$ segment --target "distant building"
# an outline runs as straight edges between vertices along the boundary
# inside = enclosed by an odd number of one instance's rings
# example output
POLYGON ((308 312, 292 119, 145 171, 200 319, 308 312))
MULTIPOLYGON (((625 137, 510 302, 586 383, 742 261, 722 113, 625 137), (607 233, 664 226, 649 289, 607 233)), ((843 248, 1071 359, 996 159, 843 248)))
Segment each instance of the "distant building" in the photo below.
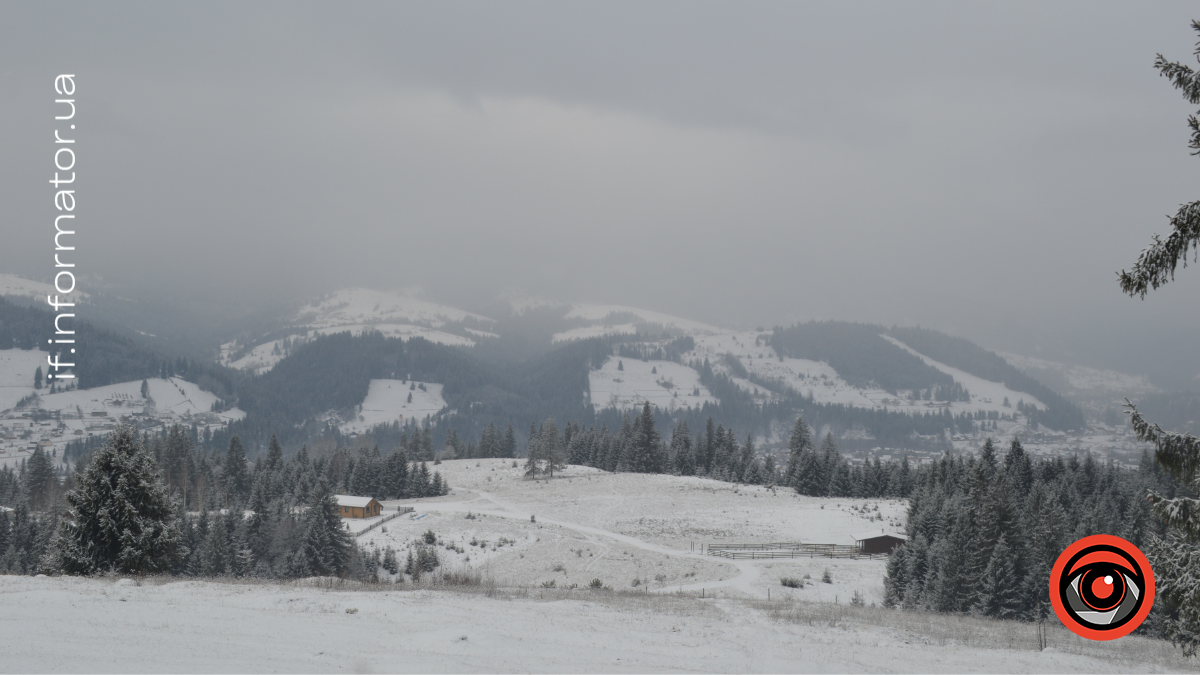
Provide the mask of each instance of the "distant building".
POLYGON ((345 518, 367 518, 379 515, 382 507, 378 501, 371 497, 344 495, 335 495, 339 515, 345 518))
POLYGON ((855 544, 861 554, 889 554, 895 549, 907 541, 906 536, 881 530, 868 532, 853 536, 855 544))

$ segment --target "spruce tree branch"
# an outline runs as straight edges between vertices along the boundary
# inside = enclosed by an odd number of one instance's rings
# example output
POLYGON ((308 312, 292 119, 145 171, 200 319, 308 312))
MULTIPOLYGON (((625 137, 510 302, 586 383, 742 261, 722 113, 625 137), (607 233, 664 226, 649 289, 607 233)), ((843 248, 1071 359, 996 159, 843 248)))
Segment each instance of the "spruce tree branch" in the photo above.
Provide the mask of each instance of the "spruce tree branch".
POLYGON ((1149 290, 1156 289, 1174 279, 1175 271, 1181 261, 1186 269, 1188 252, 1200 250, 1200 201, 1182 205, 1177 214, 1168 220, 1173 229, 1165 240, 1154 234, 1152 244, 1144 249, 1130 271, 1123 270, 1118 273, 1120 287, 1124 293, 1144 299, 1149 290))
POLYGON ((1174 529, 1184 535, 1191 542, 1200 541, 1200 500, 1184 497, 1169 499, 1152 492, 1147 496, 1155 513, 1169 527, 1174 529))
POLYGON ((1189 67, 1181 63, 1168 61, 1159 53, 1155 58, 1154 68, 1160 71, 1160 76, 1168 78, 1173 86, 1183 92, 1186 99, 1191 103, 1196 104, 1200 103, 1200 77, 1189 67))
POLYGON ((1200 470, 1200 440, 1190 434, 1184 434, 1163 431, 1159 425, 1147 422, 1132 403, 1126 398, 1127 413, 1139 440, 1155 443, 1156 449, 1156 460, 1163 466, 1178 480, 1190 486, 1195 485, 1198 470, 1200 470))

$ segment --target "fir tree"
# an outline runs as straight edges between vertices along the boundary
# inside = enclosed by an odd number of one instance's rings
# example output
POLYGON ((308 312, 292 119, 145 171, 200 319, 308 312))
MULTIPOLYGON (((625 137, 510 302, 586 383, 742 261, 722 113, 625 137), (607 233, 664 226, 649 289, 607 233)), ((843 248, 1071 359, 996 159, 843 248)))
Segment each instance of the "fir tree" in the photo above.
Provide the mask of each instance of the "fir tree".
POLYGON ((670 455, 674 470, 678 474, 687 476, 696 474, 696 463, 693 451, 692 440, 686 419, 680 421, 673 431, 671 438, 670 455))
POLYGON ((500 456, 506 458, 516 458, 516 441, 515 432, 510 421, 507 427, 501 447, 500 456))
POLYGON ((267 471, 274 472, 282 468, 283 462, 283 452, 282 447, 278 439, 276 434, 272 433, 269 443, 269 448, 265 467, 267 471))
POLYGON ((650 405, 647 401, 635 425, 630 454, 629 471, 643 473, 656 473, 661 471, 660 453, 661 449, 661 438, 656 430, 653 413, 650 405))
POLYGON ((797 488, 799 481, 799 472, 806 455, 811 453, 812 449, 811 432, 802 417, 798 416, 789 439, 789 458, 785 471, 783 483, 790 487, 797 488))
POLYGON ((34 389, 41 389, 43 386, 43 374, 40 365, 35 369, 34 380, 34 389))
POLYGON ((249 476, 244 448, 239 438, 236 434, 231 437, 229 446, 224 464, 223 486, 225 491, 226 501, 239 501, 248 493, 250 486, 249 476))
MULTIPOLYGON (((1178 615, 1166 621, 1167 634, 1189 657, 1200 651, 1200 500, 1184 497, 1169 498, 1152 491, 1150 497, 1155 512, 1171 530, 1167 536, 1152 538, 1148 554, 1154 566, 1158 594, 1170 605, 1178 609, 1178 615)), ((1149 290, 1156 289, 1174 279, 1176 268, 1181 262, 1186 268, 1188 252, 1200 252, 1200 200, 1180 206, 1175 216, 1168 219, 1173 231, 1164 240, 1156 234, 1150 246, 1143 249, 1131 270, 1117 273, 1121 290, 1130 296, 1144 299, 1149 290)), ((1157 461, 1194 494, 1200 490, 1200 440, 1189 434, 1165 432, 1158 425, 1149 423, 1130 405, 1132 422, 1139 439, 1155 443, 1157 461)), ((1200 104, 1200 73, 1181 63, 1168 61, 1159 53, 1153 66, 1193 105, 1200 104)), ((1200 119, 1191 114, 1187 122, 1192 132, 1189 147, 1200 155, 1200 119)), ((1192 21, 1192 28, 1200 34, 1200 21, 1192 21)), ((1200 62, 1200 42, 1194 54, 1200 62)))
POLYGON ((67 494, 68 514, 62 523, 57 549, 57 567, 68 574, 91 574, 110 571, 127 574, 145 574, 169 571, 180 537, 174 510, 167 491, 160 481, 151 458, 132 427, 122 424, 111 434, 103 447, 94 454, 85 470, 79 475, 77 487, 67 494))
POLYGON ((542 456, 540 432, 532 422, 530 428, 525 467, 524 477, 528 479, 534 479, 542 472, 541 465, 542 456))
POLYGON ((25 481, 28 503, 31 510, 36 511, 49 510, 58 486, 57 476, 50 457, 38 446, 27 462, 25 481))
POLYGON ((353 548, 353 543, 337 511, 337 505, 332 492, 324 481, 321 481, 314 492, 314 497, 305 516, 306 531, 303 546, 303 553, 312 574, 323 576, 336 576, 345 573, 353 548))
POLYGON ((560 470, 566 467, 566 462, 563 447, 563 442, 558 432, 556 421, 550 417, 542 424, 539 433, 539 454, 545 462, 545 473, 552 478, 555 470, 560 470))
POLYGON ((979 589, 972 612, 1000 619, 1014 619, 1018 617, 1021 609, 1021 597, 1020 578, 1015 567, 1013 553, 1002 536, 994 547, 992 555, 980 580, 979 589))

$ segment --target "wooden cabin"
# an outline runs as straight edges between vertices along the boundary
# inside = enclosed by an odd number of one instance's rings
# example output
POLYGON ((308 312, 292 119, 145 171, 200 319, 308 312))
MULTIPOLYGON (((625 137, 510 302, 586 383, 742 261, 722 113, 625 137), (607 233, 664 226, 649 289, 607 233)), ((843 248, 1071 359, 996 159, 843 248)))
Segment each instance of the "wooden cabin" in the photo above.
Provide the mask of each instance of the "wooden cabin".
POLYGON ((344 495, 335 495, 339 516, 346 518, 367 518, 378 516, 381 512, 382 506, 377 500, 371 497, 344 495))
POLYGON ((860 554, 889 554, 907 541, 906 536, 880 530, 876 532, 866 532, 853 537, 860 554))

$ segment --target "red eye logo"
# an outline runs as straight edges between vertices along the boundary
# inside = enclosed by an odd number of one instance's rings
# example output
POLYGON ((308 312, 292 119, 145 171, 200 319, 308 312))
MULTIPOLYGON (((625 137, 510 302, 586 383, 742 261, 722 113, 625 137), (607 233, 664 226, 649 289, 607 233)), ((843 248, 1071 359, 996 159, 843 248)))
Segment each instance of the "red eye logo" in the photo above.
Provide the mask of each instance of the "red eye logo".
POLYGON ((1055 613, 1066 627, 1080 636, 1095 640, 1111 640, 1127 635, 1142 623, 1152 608, 1154 596, 1154 576, 1148 560, 1140 550, 1124 539, 1109 535, 1093 535, 1075 542, 1060 555, 1051 572, 1049 594, 1055 613))

